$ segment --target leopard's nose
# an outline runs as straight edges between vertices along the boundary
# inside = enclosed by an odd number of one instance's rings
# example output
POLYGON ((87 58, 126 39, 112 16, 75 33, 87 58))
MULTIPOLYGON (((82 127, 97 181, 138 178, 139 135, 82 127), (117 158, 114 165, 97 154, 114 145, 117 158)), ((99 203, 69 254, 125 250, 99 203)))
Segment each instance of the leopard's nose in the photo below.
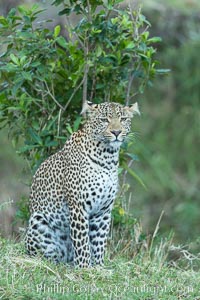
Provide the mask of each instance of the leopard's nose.
POLYGON ((119 134, 123 131, 119 130, 114 130, 110 132, 117 137, 119 136, 119 134))

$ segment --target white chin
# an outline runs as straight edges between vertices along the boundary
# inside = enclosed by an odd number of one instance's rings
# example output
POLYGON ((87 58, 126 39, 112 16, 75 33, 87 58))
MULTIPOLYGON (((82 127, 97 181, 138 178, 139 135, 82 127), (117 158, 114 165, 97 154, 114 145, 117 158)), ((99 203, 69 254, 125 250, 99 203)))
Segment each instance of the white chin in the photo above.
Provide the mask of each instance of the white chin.
POLYGON ((116 144, 117 145, 121 145, 123 141, 118 140, 114 140, 109 142, 113 145, 116 144))

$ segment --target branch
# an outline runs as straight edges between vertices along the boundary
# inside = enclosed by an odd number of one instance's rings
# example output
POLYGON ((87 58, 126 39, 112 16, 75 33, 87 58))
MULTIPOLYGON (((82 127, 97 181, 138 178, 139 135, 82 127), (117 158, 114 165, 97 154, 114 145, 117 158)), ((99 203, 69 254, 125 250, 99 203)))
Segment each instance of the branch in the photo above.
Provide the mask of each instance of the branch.
POLYGON ((88 14, 88 20, 91 24, 92 19, 91 18, 91 10, 89 0, 87 0, 88 14))
POLYGON ((89 65, 87 60, 88 58, 88 54, 89 50, 88 41, 86 41, 85 52, 85 65, 84 69, 83 86, 83 93, 82 104, 82 108, 83 108, 87 101, 87 91, 88 77, 89 65))
POLYGON ((63 111, 65 111, 69 105, 74 96, 84 82, 84 76, 83 78, 77 87, 75 88, 68 101, 64 107, 63 111))
POLYGON ((64 107, 59 103, 51 92, 49 88, 47 83, 45 82, 47 81, 44 81, 48 94, 52 99, 59 107, 60 109, 64 110, 64 107))
POLYGON ((32 97, 32 100, 35 104, 37 106, 42 110, 43 110, 43 106, 38 103, 37 100, 39 101, 43 101, 41 99, 37 98, 34 97, 29 94, 26 90, 25 88, 24 91, 31 99, 32 97))
POLYGON ((87 101, 87 90, 88 76, 89 66, 87 62, 86 61, 85 67, 83 81, 83 94, 82 103, 82 107, 84 107, 84 106, 87 101))
MULTIPOLYGON (((78 41, 83 49, 85 50, 85 46, 84 44, 79 37, 77 33, 73 30, 73 26, 72 26, 68 17, 67 16, 66 20, 68 31, 70 31, 71 34, 72 32, 72 34, 78 41)), ((71 41, 74 42, 74 40, 71 41)))
POLYGON ((134 92, 136 93, 131 94, 129 99, 131 100, 133 98, 140 93, 138 92, 134 92))
POLYGON ((62 109, 59 110, 58 119, 58 125, 57 132, 57 136, 59 136, 60 132, 60 125, 61 119, 62 109))
MULTIPOLYGON (((134 79, 135 79, 135 77, 134 72, 129 78, 129 80, 127 90, 126 101, 126 105, 129 105, 129 103, 132 97, 133 98, 136 94, 137 96, 138 92, 134 93, 131 95, 130 96, 132 84, 134 79)), ((135 68, 135 72, 139 70, 140 69, 141 63, 138 63, 137 67, 135 68)), ((134 62, 133 65, 132 69, 134 69, 134 62)))
POLYGON ((92 85, 90 97, 90 101, 92 102, 92 100, 95 94, 96 79, 96 68, 94 67, 93 71, 93 75, 92 78, 93 76, 92 85))
MULTIPOLYGON (((124 186, 124 184, 125 184, 127 180, 126 176, 127 176, 128 171, 124 169, 124 173, 122 179, 122 186, 124 186)), ((132 158, 128 163, 127 165, 130 169, 134 161, 133 160, 132 158)))
POLYGON ((132 74, 129 79, 127 90, 126 99, 126 105, 129 105, 130 97, 130 93, 133 81, 135 76, 133 75, 135 74, 132 74))
POLYGON ((131 18, 132 21, 134 26, 134 30, 133 39, 138 37, 139 35, 137 24, 138 20, 139 20, 139 16, 141 13, 141 6, 139 6, 138 10, 137 8, 137 13, 135 18, 133 15, 133 13, 132 2, 129 0, 129 4, 128 6, 131 18))

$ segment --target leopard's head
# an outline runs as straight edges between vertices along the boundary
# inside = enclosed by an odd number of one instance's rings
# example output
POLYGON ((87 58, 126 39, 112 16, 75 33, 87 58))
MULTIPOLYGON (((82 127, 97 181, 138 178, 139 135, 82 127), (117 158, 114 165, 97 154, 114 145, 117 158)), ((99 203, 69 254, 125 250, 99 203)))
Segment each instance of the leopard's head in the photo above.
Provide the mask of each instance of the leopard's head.
POLYGON ((136 114, 140 114, 137 102, 129 106, 124 106, 120 104, 116 103, 109 103, 95 104, 88 102, 84 106, 82 112, 87 115, 87 120, 85 128, 89 130, 93 137, 94 138, 100 141, 104 141, 106 143, 114 143, 120 145, 124 140, 130 131, 131 127, 131 121, 132 117, 136 114))

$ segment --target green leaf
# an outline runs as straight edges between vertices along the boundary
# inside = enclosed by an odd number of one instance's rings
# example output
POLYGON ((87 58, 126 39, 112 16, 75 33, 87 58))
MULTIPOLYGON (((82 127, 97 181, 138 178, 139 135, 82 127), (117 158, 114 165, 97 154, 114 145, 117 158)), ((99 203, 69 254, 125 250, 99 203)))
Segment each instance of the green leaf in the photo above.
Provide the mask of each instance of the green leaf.
POLYGON ((92 31, 92 33, 97 34, 102 32, 102 30, 101 29, 97 29, 93 28, 92 31))
POLYGON ((143 22, 147 24, 149 26, 151 26, 151 24, 146 18, 143 14, 141 14, 139 15, 139 19, 143 24, 143 22))
POLYGON ((169 69, 155 69, 155 72, 159 74, 167 74, 172 71, 169 69))
POLYGON ((51 130, 53 125, 57 122, 58 116, 57 114, 55 117, 51 119, 51 120, 48 124, 46 128, 48 131, 51 130))
POLYGON ((101 46, 99 44, 96 49, 96 56, 99 57, 100 57, 103 51, 102 50, 101 46))
POLYGON ((28 56, 22 56, 20 59, 20 65, 24 65, 25 61, 27 63, 28 62, 27 57, 28 56))
POLYGON ((0 24, 5 25, 3 26, 8 25, 8 21, 6 20, 7 19, 2 16, 0 16, 0 24))
POLYGON ((104 89, 105 88, 105 84, 104 83, 100 83, 96 85, 96 90, 100 89, 104 89))
POLYGON ((132 40, 130 43, 129 41, 126 45, 126 49, 133 49, 135 46, 135 44, 132 40))
POLYGON ((71 126, 69 125, 71 124, 67 124, 66 128, 70 135, 71 134, 73 133, 73 130, 71 126))
POLYGON ((17 58, 12 52, 10 55, 10 58, 14 64, 19 65, 20 63, 18 56, 17 58))
POLYGON ((14 85, 12 89, 12 92, 15 96, 16 94, 19 90, 23 84, 24 83, 24 79, 22 78, 19 79, 21 80, 16 80, 14 85))
POLYGON ((19 106, 14 107, 10 106, 12 107, 8 107, 9 112, 10 111, 21 110, 21 107, 19 106))
POLYGON ((46 140, 48 141, 45 141, 45 146, 48 147, 57 147, 58 146, 58 142, 56 141, 50 140, 51 141, 46 140))
POLYGON ((8 16, 8 17, 12 17, 11 18, 15 16, 16 12, 16 8, 13 8, 9 11, 8 16))
POLYGON ((35 142, 40 145, 43 145, 42 139, 40 137, 32 128, 29 128, 28 131, 30 135, 34 142, 35 142))
POLYGON ((64 37, 61 36, 57 38, 56 41, 59 45, 60 46, 66 49, 67 49, 67 44, 68 46, 67 42, 64 37))
POLYGON ((66 136, 55 136, 55 139, 56 137, 59 141, 60 140, 66 141, 66 136))
POLYGON ((31 67, 36 67, 42 64, 38 61, 36 61, 30 64, 31 67))
POLYGON ((132 153, 127 153, 128 156, 134 161, 139 161, 139 160, 138 156, 132 153))
POLYGON ((130 168, 128 166, 126 163, 123 163, 122 166, 126 171, 127 169, 127 172, 139 182, 145 189, 146 191, 147 189, 147 188, 142 179, 130 168))
POLYGON ((53 1, 52 5, 58 6, 59 5, 65 1, 63 0, 56 0, 54 1, 53 1))
POLYGON ((21 71, 23 72, 21 73, 24 79, 31 81, 32 81, 32 77, 30 73, 28 72, 21 71))
POLYGON ((153 37, 149 39, 148 38, 148 43, 155 43, 162 42, 162 38, 160 37, 153 37))
POLYGON ((118 170, 118 175, 120 175, 123 171, 124 169, 121 167, 119 167, 118 170))
POLYGON ((21 5, 17 7, 18 11, 23 15, 27 13, 27 11, 25 7, 21 5))
POLYGON ((38 147, 37 145, 25 145, 27 146, 20 147, 16 152, 20 154, 21 153, 23 153, 34 149, 38 147))
MULTIPOLYGON (((47 9, 39 9, 41 10, 38 10, 32 14, 34 15, 32 16, 36 16, 42 12, 47 11, 47 9)), ((34 17, 33 19, 32 17, 32 21, 33 21, 37 18, 34 17)), ((47 20, 50 22, 51 22, 51 20, 47 20)), ((47 22, 47 21, 46 20, 46 22, 47 22)))
POLYGON ((80 125, 82 118, 83 117, 78 116, 74 123, 73 127, 73 131, 77 131, 80 125))
POLYGON ((70 8, 66 8, 59 12, 59 15, 63 15, 66 14, 67 16, 71 13, 72 9, 70 8))
POLYGON ((32 11, 34 11, 40 7, 38 3, 34 3, 32 7, 31 8, 32 11))
POLYGON ((60 25, 57 25, 54 29, 54 38, 57 38, 60 33, 61 28, 60 25))

